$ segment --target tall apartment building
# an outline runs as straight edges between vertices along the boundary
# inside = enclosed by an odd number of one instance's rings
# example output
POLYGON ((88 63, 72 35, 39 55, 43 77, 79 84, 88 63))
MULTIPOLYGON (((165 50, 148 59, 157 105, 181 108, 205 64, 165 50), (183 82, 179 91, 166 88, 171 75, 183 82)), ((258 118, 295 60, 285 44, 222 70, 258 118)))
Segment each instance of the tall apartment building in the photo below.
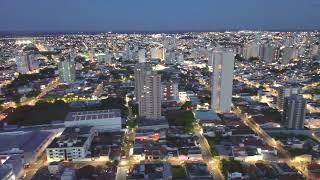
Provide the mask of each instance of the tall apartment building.
POLYGON ((161 100, 164 101, 179 101, 179 94, 178 83, 172 82, 163 82, 161 85, 161 100))
POLYGON ((210 61, 212 62, 212 66, 213 70, 211 82, 212 93, 211 100, 212 109, 216 112, 223 113, 231 111, 232 91, 233 80, 234 62, 234 54, 230 52, 224 51, 219 51, 214 50, 209 53, 212 53, 209 60, 210 61))
POLYGON ((262 60, 267 63, 271 63, 275 61, 277 58, 277 56, 278 54, 276 45, 270 44, 263 44, 260 49, 260 56, 261 60, 262 60))
POLYGON ((281 111, 283 110, 284 102, 286 97, 288 97, 292 95, 301 93, 301 88, 298 86, 293 86, 289 85, 291 86, 280 86, 277 90, 278 95, 277 98, 276 102, 277 106, 277 108, 281 111))
POLYGON ((287 64, 292 60, 297 58, 297 56, 296 49, 293 47, 284 47, 282 50, 282 64, 287 64))
POLYGON ((160 59, 158 60, 163 61, 165 57, 165 49, 162 47, 154 47, 150 49, 150 53, 151 59, 160 59))
POLYGON ((245 45, 244 50, 244 58, 247 59, 252 58, 250 57, 255 57, 255 58, 259 57, 260 50, 261 46, 260 48, 260 43, 256 40, 252 42, 245 45))
POLYGON ((289 129, 303 129, 304 127, 305 115, 306 101, 307 100, 303 99, 302 95, 292 95, 292 96, 285 98, 284 108, 282 120, 284 126, 289 129))
POLYGON ((59 63, 58 64, 59 73, 60 81, 64 83, 69 84, 75 81, 76 77, 75 64, 74 59, 72 57, 68 57, 68 59, 62 58, 61 58, 59 63))
POLYGON ((140 49, 138 52, 138 62, 141 63, 145 63, 146 61, 146 50, 144 49, 140 49))
POLYGON ((135 67, 135 93, 139 106, 139 116, 144 118, 153 120, 160 119, 162 118, 161 113, 161 75, 160 75, 155 71, 153 71, 151 64, 147 63, 137 63, 135 67))
POLYGON ((39 64, 37 63, 35 59, 35 55, 29 52, 20 52, 16 58, 16 63, 18 72, 22 74, 26 74, 35 70, 39 68, 39 64))

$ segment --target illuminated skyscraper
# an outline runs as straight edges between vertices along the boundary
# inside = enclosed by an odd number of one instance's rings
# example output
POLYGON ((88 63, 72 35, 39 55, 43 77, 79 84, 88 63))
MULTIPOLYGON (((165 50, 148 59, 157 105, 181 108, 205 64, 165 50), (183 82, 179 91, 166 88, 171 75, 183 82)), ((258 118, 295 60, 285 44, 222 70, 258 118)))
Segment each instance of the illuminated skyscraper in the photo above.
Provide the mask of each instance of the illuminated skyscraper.
POLYGON ((231 110, 232 90, 233 81, 234 61, 234 54, 230 52, 213 50, 211 55, 210 56, 212 64, 213 71, 211 84, 212 88, 211 105, 213 110, 217 112, 222 113, 228 112, 231 110))
POLYGON ((161 76, 157 72, 152 69, 151 64, 147 63, 137 63, 135 67, 135 92, 139 107, 139 116, 146 119, 155 120, 160 119, 162 118, 161 113, 161 76))
POLYGON ((139 63, 143 63, 146 62, 146 56, 145 58, 146 54, 145 56, 146 52, 146 50, 144 49, 140 49, 138 52, 138 61, 139 63))
POLYGON ((75 67, 75 63, 73 57, 68 56, 70 57, 66 58, 61 58, 59 63, 58 64, 59 73, 60 81, 64 83, 69 84, 75 81, 76 77, 75 67))
POLYGON ((38 62, 35 59, 35 55, 31 53, 27 52, 20 52, 16 58, 16 61, 17 69, 19 73, 24 74, 29 73, 39 68, 38 62))
POLYGON ((293 95, 291 96, 286 98, 285 101, 284 105, 283 118, 282 120, 285 127, 289 129, 304 129, 305 113, 306 101, 307 100, 303 99, 302 95, 293 95))

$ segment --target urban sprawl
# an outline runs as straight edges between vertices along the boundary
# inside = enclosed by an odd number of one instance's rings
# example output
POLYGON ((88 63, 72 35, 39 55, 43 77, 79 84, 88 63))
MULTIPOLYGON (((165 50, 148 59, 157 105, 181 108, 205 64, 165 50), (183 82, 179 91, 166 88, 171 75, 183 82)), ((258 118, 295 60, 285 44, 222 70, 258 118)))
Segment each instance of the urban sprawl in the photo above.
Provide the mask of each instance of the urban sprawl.
POLYGON ((4 37, 0 39, 0 179, 66 180, 85 179, 161 179, 165 180, 174 179, 262 179, 266 180, 283 179, 320 179, 320 32, 264 32, 240 31, 238 32, 213 32, 169 34, 126 34, 114 33, 51 35, 35 37, 4 37))

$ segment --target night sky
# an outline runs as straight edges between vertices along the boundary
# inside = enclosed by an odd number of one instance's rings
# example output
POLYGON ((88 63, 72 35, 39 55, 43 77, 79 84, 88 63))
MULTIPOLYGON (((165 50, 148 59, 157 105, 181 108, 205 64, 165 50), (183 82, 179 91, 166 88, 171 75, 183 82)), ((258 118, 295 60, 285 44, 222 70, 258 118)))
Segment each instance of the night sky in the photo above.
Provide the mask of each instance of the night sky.
POLYGON ((262 30, 285 30, 320 29, 320 0, 157 0, 50 0, 0 0, 0 31, 186 31, 217 30, 251 29, 262 30))

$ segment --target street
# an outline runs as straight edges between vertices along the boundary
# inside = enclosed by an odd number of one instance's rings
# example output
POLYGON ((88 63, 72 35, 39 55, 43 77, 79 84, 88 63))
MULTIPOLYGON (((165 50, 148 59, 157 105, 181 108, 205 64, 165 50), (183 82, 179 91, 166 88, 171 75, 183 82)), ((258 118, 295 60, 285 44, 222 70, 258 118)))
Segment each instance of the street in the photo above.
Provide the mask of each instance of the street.
POLYGON ((235 112, 244 122, 247 126, 251 129, 262 139, 270 146, 271 146, 278 150, 278 152, 280 152, 283 157, 283 160, 289 165, 294 167, 301 173, 306 177, 308 177, 308 175, 303 166, 301 166, 301 165, 290 158, 290 153, 282 147, 282 145, 278 143, 269 135, 256 123, 246 114, 241 113, 240 109, 238 108, 234 108, 235 112))
POLYGON ((41 90, 40 94, 35 97, 24 102, 21 102, 21 105, 28 105, 32 106, 36 104, 36 102, 37 102, 49 92, 54 89, 59 85, 59 78, 54 78, 53 80, 49 82, 45 88, 41 90))
MULTIPOLYGON (((20 103, 23 107, 23 105, 27 105, 34 106, 36 103, 37 102, 49 92, 54 89, 59 85, 59 78, 55 78, 49 82, 45 88, 41 90, 40 94, 35 97, 28 99, 20 103)), ((7 114, 4 112, 10 108, 16 108, 17 106, 15 102, 7 102, 1 105, 3 110, 0 113, 0 121, 6 118, 7 114)))
POLYGON ((199 133, 201 128, 197 123, 194 127, 194 132, 195 134, 198 138, 198 142, 199 142, 202 153, 203 158, 206 163, 207 163, 209 170, 211 170, 212 173, 213 171, 214 179, 220 180, 223 180, 224 178, 224 177, 221 172, 219 166, 220 163, 219 160, 213 159, 210 149, 210 147, 205 137, 200 133, 199 133))

